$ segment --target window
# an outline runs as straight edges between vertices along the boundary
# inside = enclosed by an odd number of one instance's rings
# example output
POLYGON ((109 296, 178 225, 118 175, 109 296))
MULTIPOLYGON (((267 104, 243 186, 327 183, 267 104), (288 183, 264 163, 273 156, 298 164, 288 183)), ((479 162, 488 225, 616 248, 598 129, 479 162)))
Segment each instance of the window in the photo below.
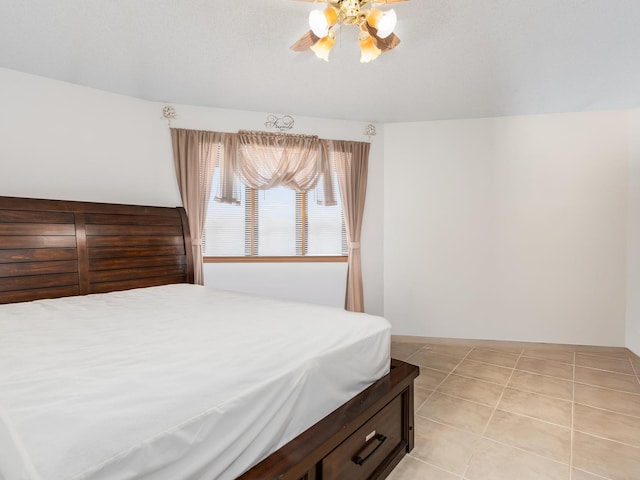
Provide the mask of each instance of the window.
MULTIPOLYGON (((284 187, 279 187, 266 190, 255 190, 247 187, 240 182, 240 202, 236 204, 221 203, 214 200, 216 187, 219 183, 220 169, 217 165, 213 178, 213 192, 210 199, 203 235, 203 253, 205 257, 342 257, 347 255, 347 240, 340 196, 336 194, 336 205, 328 206, 318 204, 318 193, 315 189, 303 194, 284 187)), ((337 186, 337 175, 334 170, 333 175, 334 185, 337 186)))

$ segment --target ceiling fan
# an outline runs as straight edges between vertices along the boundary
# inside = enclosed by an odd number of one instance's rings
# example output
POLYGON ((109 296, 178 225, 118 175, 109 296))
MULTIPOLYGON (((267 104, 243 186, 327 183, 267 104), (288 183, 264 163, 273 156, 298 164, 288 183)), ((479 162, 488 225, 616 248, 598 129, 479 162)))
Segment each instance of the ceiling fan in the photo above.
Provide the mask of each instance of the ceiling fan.
POLYGON ((361 51, 361 63, 367 63, 377 58, 381 53, 393 49, 400 43, 400 39, 393 33, 397 19, 394 9, 383 11, 374 6, 403 2, 408 0, 297 0, 312 3, 324 3, 328 5, 325 9, 312 11, 309 16, 309 25, 311 29, 292 45, 291 49, 295 51, 303 51, 310 49, 320 58, 326 61, 335 42, 336 35, 340 25, 355 25, 360 29, 358 40, 361 51))

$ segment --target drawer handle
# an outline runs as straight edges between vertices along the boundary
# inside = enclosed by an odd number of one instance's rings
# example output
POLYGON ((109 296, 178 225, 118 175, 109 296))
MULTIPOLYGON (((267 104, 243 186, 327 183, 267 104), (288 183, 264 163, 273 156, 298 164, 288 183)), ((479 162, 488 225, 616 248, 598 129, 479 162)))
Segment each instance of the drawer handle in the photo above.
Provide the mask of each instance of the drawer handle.
POLYGON ((377 434, 371 441, 366 444, 360 453, 353 458, 353 462, 360 466, 362 466, 382 445, 387 438, 386 436, 381 434, 377 434), (377 444, 375 446, 368 454, 364 455, 365 451, 373 444, 377 444))

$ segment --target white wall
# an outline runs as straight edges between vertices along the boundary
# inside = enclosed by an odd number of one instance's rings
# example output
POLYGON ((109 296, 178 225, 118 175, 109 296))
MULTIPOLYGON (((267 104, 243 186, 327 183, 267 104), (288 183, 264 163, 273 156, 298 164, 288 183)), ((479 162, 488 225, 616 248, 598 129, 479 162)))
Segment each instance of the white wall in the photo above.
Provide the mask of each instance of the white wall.
MULTIPOLYGON (((0 195, 172 206, 181 204, 174 171, 169 131, 166 122, 160 119, 163 105, 0 68, 0 195)), ((346 265, 342 264, 307 264, 225 265, 207 264, 205 271, 205 283, 253 293, 265 293, 303 301, 343 306, 346 265)), ((365 306, 368 313, 383 313, 383 220, 376 210, 381 210, 383 203, 383 140, 381 135, 372 139, 369 185, 363 230, 362 252, 365 283, 365 306)), ((178 117, 173 123, 174 127, 233 132, 242 129, 264 130, 267 113, 225 110, 174 104, 178 117)), ((316 134, 323 138, 367 141, 364 123, 304 117, 295 117, 294 133, 316 134)))
POLYGON ((625 345, 628 149, 627 112, 604 112, 435 122, 392 124, 385 125, 385 315, 392 323, 396 334, 608 345, 625 345))
POLYGON ((144 101, 8 70, 0 68, 0 159, 0 195, 13 196, 174 206, 180 204, 180 196, 175 179, 170 151, 165 153, 169 133, 160 119, 159 105, 144 101))
MULTIPOLYGON (((621 345, 625 344, 640 353, 640 175, 640 110, 630 111, 397 124, 381 125, 372 141, 369 182, 363 237, 363 253, 366 311, 388 316, 397 334, 621 345)), ((181 202, 174 174, 167 123, 160 119, 162 105, 12 71, 0 68, 0 195, 174 206, 181 202)), ((343 305, 346 264, 209 264, 205 266, 206 284, 230 289, 337 306, 343 305)), ((177 105, 176 127, 231 131, 263 128, 267 113, 236 111, 177 105)), ((326 138, 363 140, 364 123, 297 117, 295 132, 316 134, 326 138)))
POLYGON ((629 188, 628 245, 627 292, 626 333, 626 346, 640 356, 640 110, 634 110, 629 113, 629 131, 628 129, 630 148, 629 188))

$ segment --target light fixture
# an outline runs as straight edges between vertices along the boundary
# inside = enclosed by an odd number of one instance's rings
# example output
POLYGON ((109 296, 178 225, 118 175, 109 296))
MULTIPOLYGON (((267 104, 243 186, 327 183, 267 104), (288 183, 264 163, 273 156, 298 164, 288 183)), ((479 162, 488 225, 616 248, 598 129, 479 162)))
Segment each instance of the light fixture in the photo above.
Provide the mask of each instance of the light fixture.
POLYGON ((400 42, 399 38, 393 33, 397 22, 397 16, 393 9, 383 11, 378 8, 364 8, 370 4, 377 5, 402 2, 407 0, 300 0, 302 1, 329 4, 325 9, 312 11, 309 16, 309 25, 311 29, 290 48, 295 51, 303 51, 310 49, 321 59, 328 61, 329 54, 335 42, 338 26, 343 25, 355 25, 360 29, 358 40, 361 51, 361 63, 367 63, 377 58, 380 54, 396 47, 400 42))

